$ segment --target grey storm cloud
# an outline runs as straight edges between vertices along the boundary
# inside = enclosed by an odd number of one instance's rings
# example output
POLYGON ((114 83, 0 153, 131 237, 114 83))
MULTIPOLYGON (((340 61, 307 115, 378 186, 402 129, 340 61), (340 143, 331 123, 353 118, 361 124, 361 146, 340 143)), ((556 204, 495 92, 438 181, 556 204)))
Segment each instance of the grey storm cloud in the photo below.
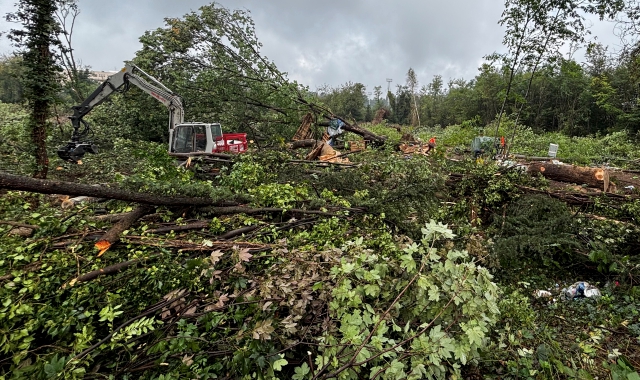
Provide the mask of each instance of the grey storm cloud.
MULTIPOLYGON (((386 78, 394 79, 392 85, 404 84, 406 73, 410 67, 416 71, 420 84, 427 84, 437 73, 448 79, 474 77, 485 55, 504 49, 501 44, 504 31, 497 23, 503 10, 502 2, 494 0, 400 0, 396 1, 366 0, 220 0, 220 4, 228 8, 249 10, 256 26, 256 34, 263 45, 262 52, 291 78, 313 89, 325 84, 336 86, 350 81, 364 83, 370 91, 377 85, 387 86, 386 78)), ((116 70, 140 48, 139 38, 145 31, 164 26, 164 17, 179 17, 209 3, 205 0, 115 0, 109 1, 79 0, 80 13, 73 34, 76 57, 95 70, 116 70)), ((4 38, 0 43, 0 51, 7 53, 12 49, 4 38)), ((12 11, 6 1, 0 4, 0 14, 12 11)), ((5 30, 12 26, 5 22, 0 24, 0 29, 5 30)))

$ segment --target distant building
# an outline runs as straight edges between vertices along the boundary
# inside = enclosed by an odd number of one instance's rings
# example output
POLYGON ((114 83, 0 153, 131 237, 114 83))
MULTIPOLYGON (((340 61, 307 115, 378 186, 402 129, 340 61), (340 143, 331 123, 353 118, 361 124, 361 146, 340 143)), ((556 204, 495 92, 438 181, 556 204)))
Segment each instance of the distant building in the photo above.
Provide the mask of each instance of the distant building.
POLYGON ((96 81, 103 82, 110 76, 118 72, 116 71, 90 71, 90 72, 89 78, 96 81))

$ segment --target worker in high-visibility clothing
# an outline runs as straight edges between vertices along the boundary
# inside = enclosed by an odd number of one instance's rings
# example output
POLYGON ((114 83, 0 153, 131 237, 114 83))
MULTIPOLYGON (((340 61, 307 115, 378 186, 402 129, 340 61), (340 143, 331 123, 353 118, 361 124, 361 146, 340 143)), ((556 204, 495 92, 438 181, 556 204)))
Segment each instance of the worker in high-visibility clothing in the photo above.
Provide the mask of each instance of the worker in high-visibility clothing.
POLYGON ((426 152, 427 153, 428 153, 432 150, 435 149, 436 143, 436 137, 432 137, 428 142, 428 148, 426 152))

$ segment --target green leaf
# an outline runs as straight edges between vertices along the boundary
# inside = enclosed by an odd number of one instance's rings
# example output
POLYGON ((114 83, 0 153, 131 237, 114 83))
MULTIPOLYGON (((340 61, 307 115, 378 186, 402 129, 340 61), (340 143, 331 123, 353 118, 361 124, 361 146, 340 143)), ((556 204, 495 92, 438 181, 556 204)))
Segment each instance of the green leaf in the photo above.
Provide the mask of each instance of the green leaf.
POLYGON ((640 374, 639 376, 638 372, 634 372, 627 374, 627 379, 630 380, 640 380, 640 374))
POLYGON ((310 369, 306 362, 302 364, 302 366, 295 368, 295 373, 292 377, 293 380, 304 380, 306 375, 310 372, 310 369))
POLYGON ((445 225, 441 223, 431 220, 425 224, 425 227, 421 229, 423 235, 423 239, 429 241, 433 239, 437 240, 441 237, 445 239, 453 239, 456 235, 452 233, 452 231, 445 225))
POLYGON ((435 285, 431 285, 428 292, 430 302, 431 301, 439 301, 440 297, 440 289, 435 285))
POLYGON ((277 360, 273 362, 272 366, 274 371, 281 371, 283 366, 287 365, 288 363, 289 362, 285 359, 283 354, 281 354, 277 360))
POLYGON ((395 376, 389 378, 402 379, 406 377, 404 371, 405 363, 401 362, 396 359, 394 359, 389 367, 385 372, 385 375, 391 375, 395 376))
POLYGON ((400 266, 405 269, 406 269, 408 273, 412 273, 415 272, 416 268, 416 263, 411 254, 405 254, 400 257, 401 261, 401 262, 400 266))
POLYGON ((469 329, 468 328, 466 332, 470 342, 472 345, 474 344, 478 346, 482 346, 482 339, 484 338, 484 334, 480 326, 476 326, 474 327, 469 329))

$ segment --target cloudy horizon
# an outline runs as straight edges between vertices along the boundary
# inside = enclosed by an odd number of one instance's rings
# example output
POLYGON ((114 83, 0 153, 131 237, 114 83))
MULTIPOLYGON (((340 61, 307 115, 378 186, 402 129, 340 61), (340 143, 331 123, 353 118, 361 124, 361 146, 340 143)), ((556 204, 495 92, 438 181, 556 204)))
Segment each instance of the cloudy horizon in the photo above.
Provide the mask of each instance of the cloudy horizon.
MULTIPOLYGON (((347 1, 327 0, 321 3, 295 0, 219 0, 220 4, 230 9, 245 9, 250 11, 255 24, 257 37, 263 45, 262 52, 290 77, 314 90, 323 85, 336 87, 347 82, 359 82, 365 84, 369 93, 378 85, 388 88, 387 78, 392 79, 391 88, 404 83, 409 67, 414 68, 421 86, 430 83, 434 75, 442 75, 445 81, 456 78, 473 79, 486 54, 503 51, 502 41, 504 30, 497 24, 503 9, 502 1, 491 0, 453 0, 446 2, 415 0, 405 0, 400 2, 355 0, 347 1)), ((163 27, 165 17, 180 17, 211 2, 204 0, 184 0, 176 3, 167 0, 111 1, 109 7, 95 0, 79 0, 80 13, 73 34, 75 55, 81 63, 97 71, 118 71, 126 60, 130 60, 141 46, 138 39, 145 31, 163 27)), ((593 36, 605 44, 615 44, 610 24, 594 22, 593 36)), ((9 54, 13 49, 5 36, 0 39, 0 53, 9 54)), ((0 13, 5 14, 13 9, 5 2, 0 7, 0 13)), ((0 24, 0 30, 5 31, 13 26, 3 20, 0 24)))

